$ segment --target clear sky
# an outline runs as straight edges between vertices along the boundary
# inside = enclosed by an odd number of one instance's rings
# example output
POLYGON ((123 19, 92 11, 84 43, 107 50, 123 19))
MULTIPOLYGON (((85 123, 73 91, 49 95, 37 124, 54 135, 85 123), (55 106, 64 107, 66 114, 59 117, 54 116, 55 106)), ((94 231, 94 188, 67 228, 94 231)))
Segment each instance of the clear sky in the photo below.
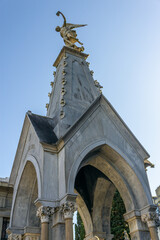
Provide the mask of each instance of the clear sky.
POLYGON ((155 168, 148 170, 149 181, 152 190, 152 194, 156 195, 154 191, 160 184, 160 160, 159 156, 160 142, 160 0, 84 0, 78 1, 74 0, 60 0, 56 1, 52 0, 13 0, 0 0, 0 107, 1 111, 0 118, 0 177, 4 177, 9 176, 16 151, 25 115, 28 110, 41 115, 46 115, 45 105, 48 101, 48 92, 50 92, 50 83, 53 79, 53 73, 54 69, 52 65, 63 45, 63 41, 54 29, 58 25, 62 26, 62 18, 55 15, 58 10, 63 11, 69 23, 85 24, 86 22, 89 26, 77 30, 80 41, 84 42, 85 52, 90 54, 88 60, 91 64, 90 69, 94 71, 94 78, 98 80, 103 87, 103 93, 111 103, 131 130, 150 154, 150 161, 155 164, 155 168))

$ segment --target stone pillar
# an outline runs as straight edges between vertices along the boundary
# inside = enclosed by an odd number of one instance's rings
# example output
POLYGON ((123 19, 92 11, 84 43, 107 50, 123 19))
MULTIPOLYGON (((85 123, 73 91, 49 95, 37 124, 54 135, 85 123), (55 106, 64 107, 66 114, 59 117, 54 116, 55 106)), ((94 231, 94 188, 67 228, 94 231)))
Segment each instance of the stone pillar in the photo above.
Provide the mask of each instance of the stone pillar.
POLYGON ((48 207, 42 206, 38 208, 37 212, 37 216, 40 218, 41 222, 41 240, 49 240, 49 219, 52 213, 52 208, 47 206, 48 207))
POLYGON ((157 219, 157 214, 154 212, 149 212, 147 213, 142 215, 142 220, 145 224, 146 222, 149 229, 151 238, 151 240, 159 240, 157 231, 156 222, 155 222, 157 219))
POLYGON ((61 210, 63 213, 64 218, 65 222, 65 240, 73 240, 73 216, 75 209, 76 211, 75 203, 73 202, 66 202, 61 206, 61 210))
POLYGON ((54 208, 52 220, 52 230, 53 240, 65 239, 65 224, 63 216, 63 214, 60 207, 55 207, 57 208, 54 208))
POLYGON ((129 226, 131 239, 138 240, 150 240, 150 236, 147 226, 142 222, 141 217, 140 211, 136 210, 132 210, 134 211, 129 212, 125 214, 124 213, 124 218, 127 223, 128 221, 129 226))

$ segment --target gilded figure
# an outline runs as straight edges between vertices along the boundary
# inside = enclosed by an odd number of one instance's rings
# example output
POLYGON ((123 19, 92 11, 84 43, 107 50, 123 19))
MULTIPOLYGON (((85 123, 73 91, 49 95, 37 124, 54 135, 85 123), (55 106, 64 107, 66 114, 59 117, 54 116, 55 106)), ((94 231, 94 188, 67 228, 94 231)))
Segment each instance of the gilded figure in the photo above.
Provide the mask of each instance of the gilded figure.
POLYGON ((77 34, 75 30, 73 30, 74 28, 83 27, 87 25, 85 24, 74 24, 68 23, 67 24, 66 19, 62 12, 59 11, 55 14, 58 16, 62 16, 64 20, 64 22, 62 26, 62 27, 57 26, 56 29, 57 32, 60 32, 60 34, 63 39, 66 46, 73 48, 76 50, 81 52, 84 51, 83 43, 79 41, 78 37, 77 39, 77 34), (76 42, 80 44, 82 46, 80 47, 76 46, 75 44, 76 42))

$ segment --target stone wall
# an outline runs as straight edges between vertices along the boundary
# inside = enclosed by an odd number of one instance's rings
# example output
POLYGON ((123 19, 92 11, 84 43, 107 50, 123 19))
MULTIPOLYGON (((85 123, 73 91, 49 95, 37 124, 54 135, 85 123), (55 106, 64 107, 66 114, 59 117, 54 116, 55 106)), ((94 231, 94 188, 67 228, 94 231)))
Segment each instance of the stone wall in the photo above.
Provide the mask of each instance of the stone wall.
POLYGON ((9 221, 10 217, 11 207, 12 204, 13 188, 8 182, 9 179, 7 178, 0 178, 0 240, 4 240, 8 238, 6 238, 5 230, 8 226, 9 221))

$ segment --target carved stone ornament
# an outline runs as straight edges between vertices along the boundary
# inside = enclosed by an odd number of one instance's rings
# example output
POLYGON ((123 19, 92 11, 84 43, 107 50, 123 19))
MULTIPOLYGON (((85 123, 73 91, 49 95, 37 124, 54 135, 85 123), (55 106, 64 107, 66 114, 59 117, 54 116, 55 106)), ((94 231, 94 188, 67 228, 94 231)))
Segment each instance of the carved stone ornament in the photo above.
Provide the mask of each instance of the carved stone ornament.
POLYGON ((26 237, 25 235, 23 239, 26 240, 40 240, 40 236, 31 236, 27 235, 26 237))
POLYGON ((62 211, 64 215, 64 219, 71 218, 73 218, 73 215, 76 210, 76 204, 72 202, 68 202, 64 203, 61 207, 61 211, 62 211))
POLYGON ((20 234, 12 234, 12 233, 8 236, 8 240, 22 240, 22 235, 20 234))
POLYGON ((148 227, 155 227, 156 226, 156 222, 158 218, 156 212, 149 212, 145 214, 144 214, 141 216, 142 222, 147 223, 148 227))
POLYGON ((53 89, 54 84, 53 80, 50 84, 53 89))
POLYGON ((60 112, 60 117, 62 120, 65 116, 65 112, 64 114, 63 108, 60 112))
POLYGON ((47 206, 47 207, 42 206, 38 208, 36 216, 40 218, 41 222, 41 223, 48 222, 49 222, 49 218, 53 213, 53 209, 51 207, 47 206))

